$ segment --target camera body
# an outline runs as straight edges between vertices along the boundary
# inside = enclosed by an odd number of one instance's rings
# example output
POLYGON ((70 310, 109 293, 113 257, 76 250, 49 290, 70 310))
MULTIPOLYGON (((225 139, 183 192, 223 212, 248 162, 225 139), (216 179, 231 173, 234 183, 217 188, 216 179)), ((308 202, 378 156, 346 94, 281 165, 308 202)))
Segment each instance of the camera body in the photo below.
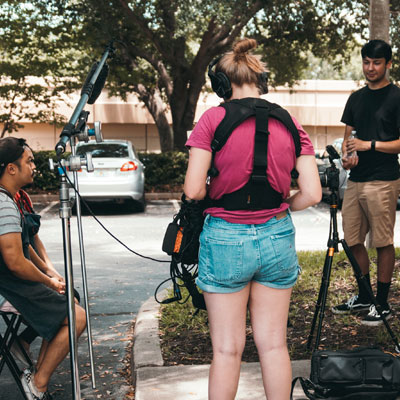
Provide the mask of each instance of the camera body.
POLYGON ((326 151, 328 152, 331 165, 323 172, 319 172, 320 178, 321 186, 330 188, 333 191, 339 191, 339 171, 335 164, 334 160, 340 159, 340 155, 332 145, 326 146, 326 151))
POLYGON ((332 190, 338 190, 339 188, 339 171, 335 165, 331 165, 331 166, 327 168, 324 172, 319 172, 320 178, 321 186, 330 188, 332 190))

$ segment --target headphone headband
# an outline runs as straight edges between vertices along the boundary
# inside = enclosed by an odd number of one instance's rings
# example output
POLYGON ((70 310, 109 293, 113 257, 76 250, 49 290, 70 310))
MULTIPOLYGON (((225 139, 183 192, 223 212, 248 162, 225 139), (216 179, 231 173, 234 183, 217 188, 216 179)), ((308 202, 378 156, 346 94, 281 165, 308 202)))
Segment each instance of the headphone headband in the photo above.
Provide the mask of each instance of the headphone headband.
MULTIPOLYGON (((218 72, 214 72, 213 67, 220 61, 223 56, 219 56, 212 61, 209 65, 208 70, 208 75, 210 79, 212 88, 215 93, 220 97, 225 99, 229 99, 232 95, 232 90, 231 83, 229 79, 226 74, 220 71, 218 72)), ((264 71, 264 72, 258 74, 259 86, 262 94, 268 94, 268 73, 264 71)))

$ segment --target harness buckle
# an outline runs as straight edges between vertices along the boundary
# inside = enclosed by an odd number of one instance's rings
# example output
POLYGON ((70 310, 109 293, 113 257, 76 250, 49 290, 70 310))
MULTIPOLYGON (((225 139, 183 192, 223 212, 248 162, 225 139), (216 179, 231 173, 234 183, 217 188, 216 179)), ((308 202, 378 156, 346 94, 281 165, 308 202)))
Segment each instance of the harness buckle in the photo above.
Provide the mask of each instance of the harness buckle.
POLYGON ((267 177, 268 176, 264 175, 253 174, 251 177, 251 181, 254 183, 259 184, 263 184, 267 182, 267 177))

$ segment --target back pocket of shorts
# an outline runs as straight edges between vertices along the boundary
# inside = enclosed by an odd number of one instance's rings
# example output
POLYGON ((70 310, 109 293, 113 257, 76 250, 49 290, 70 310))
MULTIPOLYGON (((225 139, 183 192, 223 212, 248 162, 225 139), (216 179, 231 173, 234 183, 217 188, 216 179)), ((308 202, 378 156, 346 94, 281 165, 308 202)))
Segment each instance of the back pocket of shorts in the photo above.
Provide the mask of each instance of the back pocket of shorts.
POLYGON ((281 270, 292 270, 298 266, 297 256, 295 248, 295 230, 294 229, 287 231, 283 232, 271 236, 271 241, 274 251, 276 259, 276 263, 277 267, 281 270))
POLYGON ((211 279, 214 279, 219 282, 230 282, 239 279, 241 275, 243 255, 243 242, 239 241, 233 242, 218 240, 210 238, 205 239, 208 260, 207 261, 207 273, 211 279))

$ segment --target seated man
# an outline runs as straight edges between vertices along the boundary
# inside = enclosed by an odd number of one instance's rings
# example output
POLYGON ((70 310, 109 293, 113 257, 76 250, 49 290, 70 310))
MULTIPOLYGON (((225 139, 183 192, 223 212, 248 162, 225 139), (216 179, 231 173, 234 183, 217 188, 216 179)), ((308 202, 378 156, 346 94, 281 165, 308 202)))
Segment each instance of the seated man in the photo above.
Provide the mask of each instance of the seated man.
MULTIPOLYGON (((46 345, 41 353, 35 374, 26 369, 21 377, 28 399, 51 399, 47 389, 51 375, 59 364, 66 356, 69 350, 69 342, 67 312, 67 300, 65 296, 65 283, 56 277, 51 277, 45 274, 29 260, 29 240, 23 232, 24 219, 13 199, 17 191, 27 184, 32 183, 35 166, 31 149, 26 145, 25 140, 12 137, 0 139, 0 294, 18 310, 29 325, 46 341, 46 345)), ((79 306, 75 304, 77 337, 81 335, 86 325, 85 311, 79 306)))

